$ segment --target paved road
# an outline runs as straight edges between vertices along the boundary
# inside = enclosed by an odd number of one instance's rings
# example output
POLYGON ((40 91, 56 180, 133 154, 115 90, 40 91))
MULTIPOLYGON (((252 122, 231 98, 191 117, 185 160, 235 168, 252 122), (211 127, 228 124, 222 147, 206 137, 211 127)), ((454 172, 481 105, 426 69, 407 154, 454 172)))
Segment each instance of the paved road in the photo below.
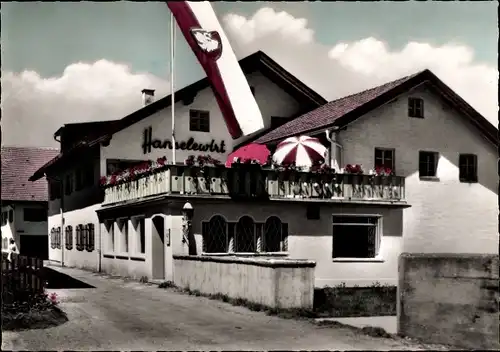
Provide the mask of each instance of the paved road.
POLYGON ((69 321, 62 325, 47 329, 16 332, 2 332, 2 350, 192 350, 261 350, 265 349, 350 350, 385 350, 398 349, 415 350, 419 346, 411 346, 398 340, 368 337, 344 328, 332 327, 321 327, 306 321, 291 320, 268 316, 261 312, 254 312, 222 302, 187 295, 168 290, 160 289, 155 285, 148 285, 102 276, 76 269, 63 268, 64 272, 97 288, 90 289, 48 290, 57 293, 60 297, 60 306, 68 315, 69 321))

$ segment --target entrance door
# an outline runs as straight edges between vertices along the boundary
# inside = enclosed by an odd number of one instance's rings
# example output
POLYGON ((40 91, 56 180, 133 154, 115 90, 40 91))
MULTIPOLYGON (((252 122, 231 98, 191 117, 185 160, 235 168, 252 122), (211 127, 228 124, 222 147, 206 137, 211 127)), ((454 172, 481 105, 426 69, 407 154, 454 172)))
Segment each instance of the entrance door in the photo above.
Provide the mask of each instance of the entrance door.
POLYGON ((159 215, 152 218, 152 279, 161 280, 165 280, 165 218, 159 215))

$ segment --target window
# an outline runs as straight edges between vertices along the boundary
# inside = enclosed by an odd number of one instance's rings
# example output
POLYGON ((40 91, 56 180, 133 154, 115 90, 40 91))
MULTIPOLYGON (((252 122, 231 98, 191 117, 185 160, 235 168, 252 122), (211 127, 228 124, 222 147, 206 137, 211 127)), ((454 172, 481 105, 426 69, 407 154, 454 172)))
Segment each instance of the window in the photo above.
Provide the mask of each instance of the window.
POLYGON ((86 233, 85 240, 85 248, 87 252, 91 252, 94 250, 95 246, 95 237, 94 224, 90 223, 85 226, 85 235, 86 233))
POLYGON ((459 178, 460 182, 469 182, 469 183, 478 181, 477 170, 477 155, 473 154, 459 154, 459 178))
POLYGON ((379 216, 347 215, 343 213, 338 215, 333 215, 333 258, 375 258, 379 253, 381 239, 379 227, 379 216))
POLYGON ((202 228, 203 242, 204 252, 209 253, 224 253, 228 252, 229 245, 228 238, 227 224, 225 219, 221 216, 213 216, 210 221, 202 223, 202 228))
POLYGON ((10 223, 12 223, 14 219, 14 213, 12 209, 10 211, 9 209, 8 215, 8 219, 10 223))
POLYGON ((436 177, 437 173, 438 153, 425 151, 419 151, 419 177, 436 177))
POLYGON ((55 246, 57 249, 61 249, 61 227, 57 227, 55 231, 55 246))
POLYGON ((255 225, 253 219, 248 216, 241 217, 236 226, 235 247, 235 252, 251 253, 257 251, 257 239, 255 235, 255 225))
POLYGON ((316 204, 308 204, 306 210, 306 218, 309 220, 319 220, 320 218, 320 206, 316 204))
POLYGON ((47 221, 47 209, 39 208, 25 208, 23 209, 24 221, 29 222, 40 222, 47 221))
POLYGON ((250 86, 250 89, 253 96, 255 96, 255 87, 254 86, 250 86))
POLYGON ((76 249, 79 251, 83 251, 84 247, 83 236, 83 227, 81 224, 77 226, 76 231, 76 249))
POLYGON ((409 98, 408 101, 408 115, 409 117, 420 118, 424 118, 424 103, 423 99, 419 98, 409 98))
POLYGON ((287 237, 288 239, 288 225, 284 223, 276 216, 272 216, 264 222, 255 222, 250 216, 244 216, 240 218, 238 222, 227 222, 220 214, 212 217, 209 221, 202 222, 203 252, 208 253, 223 253, 234 252, 239 253, 266 252, 280 252, 288 250, 287 237))
POLYGON ((70 195, 73 190, 73 174, 70 173, 65 176, 65 181, 64 185, 65 191, 65 195, 70 195))
POLYGON ((61 196, 61 186, 60 182, 57 181, 52 179, 49 179, 49 190, 50 200, 52 200, 59 199, 61 196))
POLYGON ((52 228, 50 232, 50 238, 51 248, 53 249, 57 248, 56 247, 55 230, 56 232, 55 228, 52 228))
POLYGON ((66 226, 65 231, 65 248, 68 250, 72 250, 73 246, 73 230, 72 226, 66 226))
POLYGON ((118 223, 122 238, 121 245, 121 252, 126 254, 129 250, 128 231, 128 219, 120 219, 118 223))
POLYGON ((2 248, 4 249, 8 249, 8 238, 6 237, 5 236, 2 240, 2 248))
POLYGON ((379 168, 383 167, 385 169, 389 168, 393 173, 395 169, 395 150, 393 149, 381 148, 375 148, 375 154, 374 158, 375 162, 374 166, 376 169, 379 168))
POLYGON ((7 212, 2 212, 1 217, 1 225, 4 226, 7 224, 8 218, 7 212))
POLYGON ((206 132, 210 132, 210 116, 208 111, 194 110, 190 110, 190 131, 206 132))
POLYGON ((286 123, 291 120, 289 118, 276 116, 271 116, 271 129, 274 129, 286 123))
POLYGON ((263 252, 282 252, 287 251, 287 246, 288 228, 287 224, 283 224, 279 218, 275 216, 271 216, 273 217, 268 218, 264 225, 264 231, 263 252))
POLYGON ((140 253, 145 253, 145 219, 143 218, 142 217, 139 221, 139 239, 140 249, 140 253))
POLYGON ((107 250, 111 253, 113 253, 115 250, 115 246, 114 229, 115 225, 113 221, 106 221, 105 224, 107 232, 108 238, 108 248, 107 250))
POLYGON ((134 227, 136 251, 139 253, 145 253, 145 219, 142 217, 135 217, 137 218, 133 218, 132 222, 134 227))

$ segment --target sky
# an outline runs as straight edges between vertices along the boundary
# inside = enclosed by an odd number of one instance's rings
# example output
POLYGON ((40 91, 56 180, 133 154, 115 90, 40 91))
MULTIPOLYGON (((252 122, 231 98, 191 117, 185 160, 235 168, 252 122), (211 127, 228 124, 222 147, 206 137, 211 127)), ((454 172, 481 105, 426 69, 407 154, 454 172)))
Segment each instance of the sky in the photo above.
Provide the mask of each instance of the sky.
MULTIPOLYGON (((428 68, 494 124, 498 125, 498 17, 498 2, 469 1, 465 2, 397 2, 217 2, 212 5, 239 59, 261 49, 298 78, 330 101, 428 68)), ((57 146, 52 134, 65 123, 117 119, 141 107, 140 91, 144 88, 154 88, 158 97, 168 95, 170 88, 170 13, 164 2, 1 2, 2 144, 8 145, 57 146)), ((178 31, 175 42, 175 88, 179 89, 204 77, 202 68, 178 31)))

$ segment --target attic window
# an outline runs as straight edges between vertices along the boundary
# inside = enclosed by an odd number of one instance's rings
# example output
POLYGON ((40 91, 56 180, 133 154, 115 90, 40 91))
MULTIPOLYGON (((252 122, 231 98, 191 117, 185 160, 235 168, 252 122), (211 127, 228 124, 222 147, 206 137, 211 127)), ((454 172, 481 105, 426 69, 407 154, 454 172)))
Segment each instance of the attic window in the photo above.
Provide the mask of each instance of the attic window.
POLYGON ((408 115, 409 117, 418 118, 424 118, 424 103, 423 99, 419 98, 409 98, 408 101, 408 115))

